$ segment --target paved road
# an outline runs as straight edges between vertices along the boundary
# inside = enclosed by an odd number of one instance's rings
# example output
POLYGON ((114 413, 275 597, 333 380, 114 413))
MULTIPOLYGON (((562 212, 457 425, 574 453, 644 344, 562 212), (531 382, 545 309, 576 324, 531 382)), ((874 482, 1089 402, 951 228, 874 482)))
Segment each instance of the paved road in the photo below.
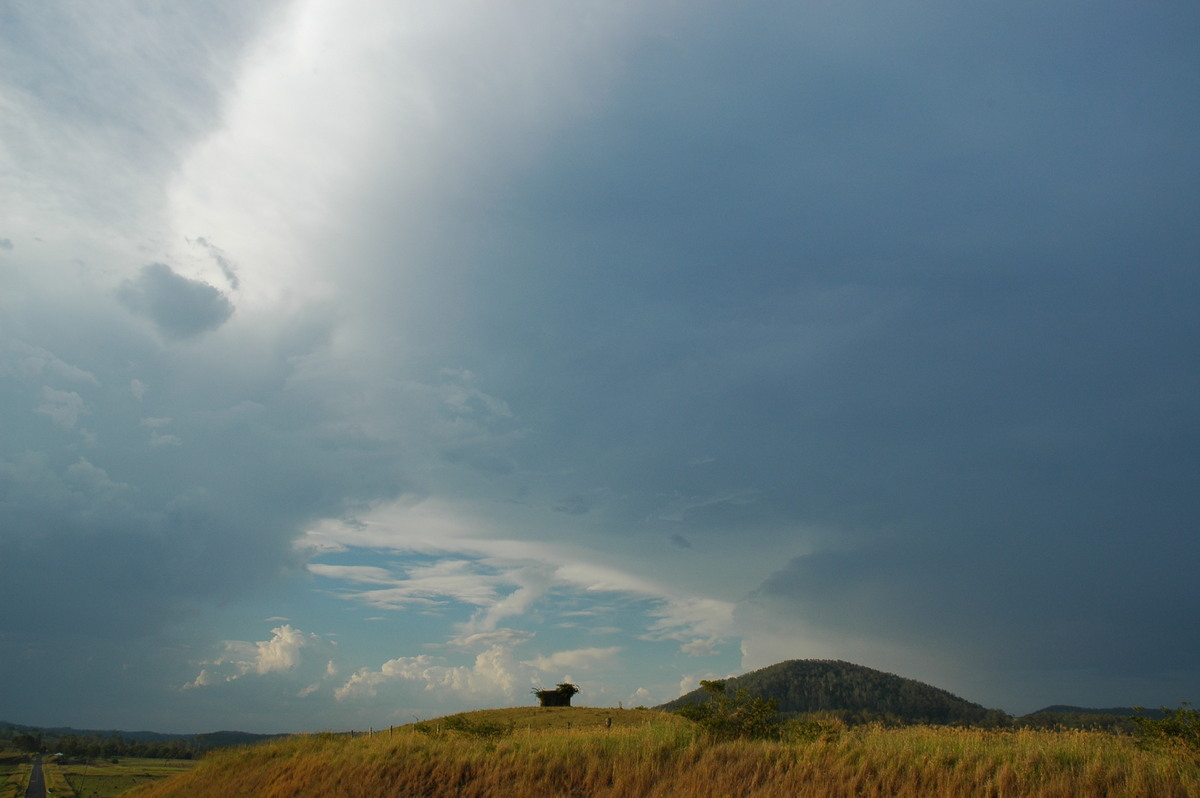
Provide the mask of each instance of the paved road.
POLYGON ((39 756, 34 759, 29 785, 25 793, 25 798, 46 798, 46 792, 41 757, 39 756))

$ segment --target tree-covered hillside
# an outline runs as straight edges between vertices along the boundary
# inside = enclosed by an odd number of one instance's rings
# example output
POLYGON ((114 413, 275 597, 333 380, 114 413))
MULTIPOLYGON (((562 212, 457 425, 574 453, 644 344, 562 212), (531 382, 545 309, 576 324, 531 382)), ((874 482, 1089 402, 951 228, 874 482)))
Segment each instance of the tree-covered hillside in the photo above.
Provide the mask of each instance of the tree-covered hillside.
MULTIPOLYGON (((924 683, 847 662, 834 660, 790 660, 726 680, 732 689, 744 689, 752 696, 777 700, 781 714, 833 712, 850 722, 881 720, 886 722, 911 723, 994 725, 1007 722, 1007 715, 999 710, 991 710, 924 683)), ((699 688, 658 708, 672 711, 686 704, 703 702, 707 697, 699 688)))

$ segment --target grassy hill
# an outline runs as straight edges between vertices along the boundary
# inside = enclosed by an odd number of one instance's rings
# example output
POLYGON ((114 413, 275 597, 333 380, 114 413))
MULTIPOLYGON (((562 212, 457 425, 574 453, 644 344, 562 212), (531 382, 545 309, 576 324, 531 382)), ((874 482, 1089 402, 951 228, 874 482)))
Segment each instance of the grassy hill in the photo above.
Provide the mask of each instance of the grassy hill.
POLYGON ((1102 733, 914 726, 888 729, 874 724, 836 730, 817 739, 712 741, 680 716, 649 710, 574 708, 527 708, 468 713, 359 736, 330 734, 306 735, 210 754, 190 771, 125 793, 128 798, 275 798, 413 796, 536 798, 591 796, 598 798, 695 798, 731 795, 759 798, 854 795, 899 798, 935 796, 1020 796, 1027 798, 1110 796, 1200 796, 1200 763, 1173 750, 1140 745, 1128 737, 1102 733), (500 735, 485 733, 498 725, 506 730, 500 735))
MULTIPOLYGON (((789 660, 727 680, 729 689, 743 688, 752 696, 778 700, 780 713, 793 714, 820 712, 837 714, 851 722, 878 720, 900 723, 963 724, 987 725, 1002 722, 1008 717, 1000 710, 990 710, 925 683, 839 660, 789 660)), ((658 707, 665 710, 674 710, 686 704, 703 702, 707 695, 698 689, 658 707)))

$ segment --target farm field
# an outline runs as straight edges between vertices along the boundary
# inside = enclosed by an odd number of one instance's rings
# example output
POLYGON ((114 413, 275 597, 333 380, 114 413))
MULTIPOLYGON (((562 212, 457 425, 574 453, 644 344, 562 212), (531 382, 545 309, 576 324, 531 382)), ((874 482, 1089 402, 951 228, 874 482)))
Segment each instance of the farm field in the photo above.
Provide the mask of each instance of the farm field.
POLYGON ((828 726, 792 739, 711 741, 689 722, 675 716, 651 711, 574 708, 553 710, 531 709, 469 713, 360 736, 327 734, 307 735, 210 755, 189 772, 132 790, 130 798, 197 798, 254 795, 263 798, 336 795, 507 796, 514 798, 593 796, 656 798, 824 796, 1079 798, 1090 796, 1200 798, 1200 760, 1193 749, 1139 743, 1134 738, 1101 732, 979 729, 923 726, 897 728, 828 726))
POLYGON ((26 755, 13 751, 0 751, 0 798, 21 798, 24 794, 31 767, 26 760, 26 755))
POLYGON ((196 765, 195 761, 140 758, 122 758, 115 764, 105 760, 97 761, 91 764, 78 764, 58 765, 45 760, 44 768, 48 786, 55 796, 76 796, 80 798, 89 798, 94 795, 103 798, 122 795, 134 787, 186 772, 196 765))

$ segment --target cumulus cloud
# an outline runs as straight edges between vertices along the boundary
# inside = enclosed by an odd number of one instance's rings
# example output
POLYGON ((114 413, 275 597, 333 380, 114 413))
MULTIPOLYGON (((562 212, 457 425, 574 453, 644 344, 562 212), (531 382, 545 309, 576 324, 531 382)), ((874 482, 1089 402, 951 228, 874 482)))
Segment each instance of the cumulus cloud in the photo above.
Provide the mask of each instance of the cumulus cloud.
POLYGON ((631 707, 644 706, 652 702, 652 694, 645 688, 639 687, 631 694, 625 703, 631 707))
POLYGON ((118 298, 130 311, 150 319, 162 333, 174 338, 191 338, 218 328, 232 316, 235 308, 224 294, 211 285, 179 275, 170 267, 161 263, 152 263, 143 267, 136 278, 125 280, 117 291, 118 298))
POLYGON ((42 389, 42 402, 34 409, 37 413, 49 417, 54 424, 64 429, 73 429, 76 425, 80 416, 88 412, 85 401, 78 393, 71 391, 60 391, 47 386, 42 389))
POLYGON ((256 642, 256 655, 252 662, 254 671, 260 675, 276 671, 285 671, 295 668, 300 659, 300 651, 308 644, 309 638, 286 623, 285 625, 272 629, 273 636, 272 640, 256 642))
POLYGON ((0 375, 13 374, 29 377, 57 378, 69 383, 85 383, 99 387, 100 383, 94 374, 73 364, 64 361, 51 352, 41 347, 31 345, 19 340, 10 340, 0 346, 0 375))
POLYGON ((684 643, 680 647, 680 652, 693 656, 710 656, 721 652, 716 648, 720 640, 715 637, 708 638, 697 638, 684 643))
MULTIPOLYGON (((328 643, 319 635, 303 632, 287 623, 271 629, 271 639, 256 642, 240 641, 225 641, 223 653, 217 658, 205 663, 197 677, 187 686, 193 688, 212 686, 221 682, 230 682, 248 676, 265 676, 271 674, 286 674, 297 670, 302 664, 304 650, 313 648, 323 651, 328 650, 328 643)), ((329 665, 323 667, 329 674, 329 665)), ((304 694, 312 694, 311 689, 304 694)))
POLYGON ((601 648, 587 648, 556 652, 550 655, 536 657, 528 663, 539 671, 547 673, 563 673, 574 670, 585 671, 612 667, 617 656, 623 650, 619 645, 601 648))
POLYGON ((149 443, 151 447, 174 446, 178 446, 182 445, 182 440, 176 435, 160 431, 163 428, 171 423, 171 418, 158 418, 151 417, 141 419, 141 424, 150 429, 150 436, 149 443))
POLYGON ((432 693, 435 700, 460 702, 471 701, 494 701, 509 704, 516 696, 518 665, 512 654, 511 647, 506 645, 492 645, 477 654, 473 666, 448 666, 443 659, 427 655, 397 658, 387 661, 377 670, 363 668, 354 673, 334 694, 339 701, 377 697, 385 689, 409 694, 413 691, 432 693))
POLYGON ((345 702, 386 697, 391 701, 408 704, 438 702, 448 706, 477 706, 481 701, 507 705, 519 700, 528 688, 542 683, 548 675, 552 678, 570 678, 566 673, 573 670, 596 673, 614 666, 622 647, 591 648, 559 651, 525 660, 517 658, 515 650, 533 640, 531 634, 517 630, 502 629, 491 633, 482 633, 461 641, 461 645, 474 648, 476 653, 472 664, 454 665, 442 657, 425 654, 388 660, 377 669, 362 668, 352 674, 334 693, 337 700, 345 702))
POLYGON ((194 680, 184 685, 182 689, 196 689, 211 686, 217 683, 211 673, 206 669, 201 669, 194 680))
POLYGON ((64 474, 64 482, 92 497, 110 497, 128 492, 131 488, 130 484, 113 481, 105 470, 94 465, 85 458, 80 457, 77 461, 68 467, 64 474))

